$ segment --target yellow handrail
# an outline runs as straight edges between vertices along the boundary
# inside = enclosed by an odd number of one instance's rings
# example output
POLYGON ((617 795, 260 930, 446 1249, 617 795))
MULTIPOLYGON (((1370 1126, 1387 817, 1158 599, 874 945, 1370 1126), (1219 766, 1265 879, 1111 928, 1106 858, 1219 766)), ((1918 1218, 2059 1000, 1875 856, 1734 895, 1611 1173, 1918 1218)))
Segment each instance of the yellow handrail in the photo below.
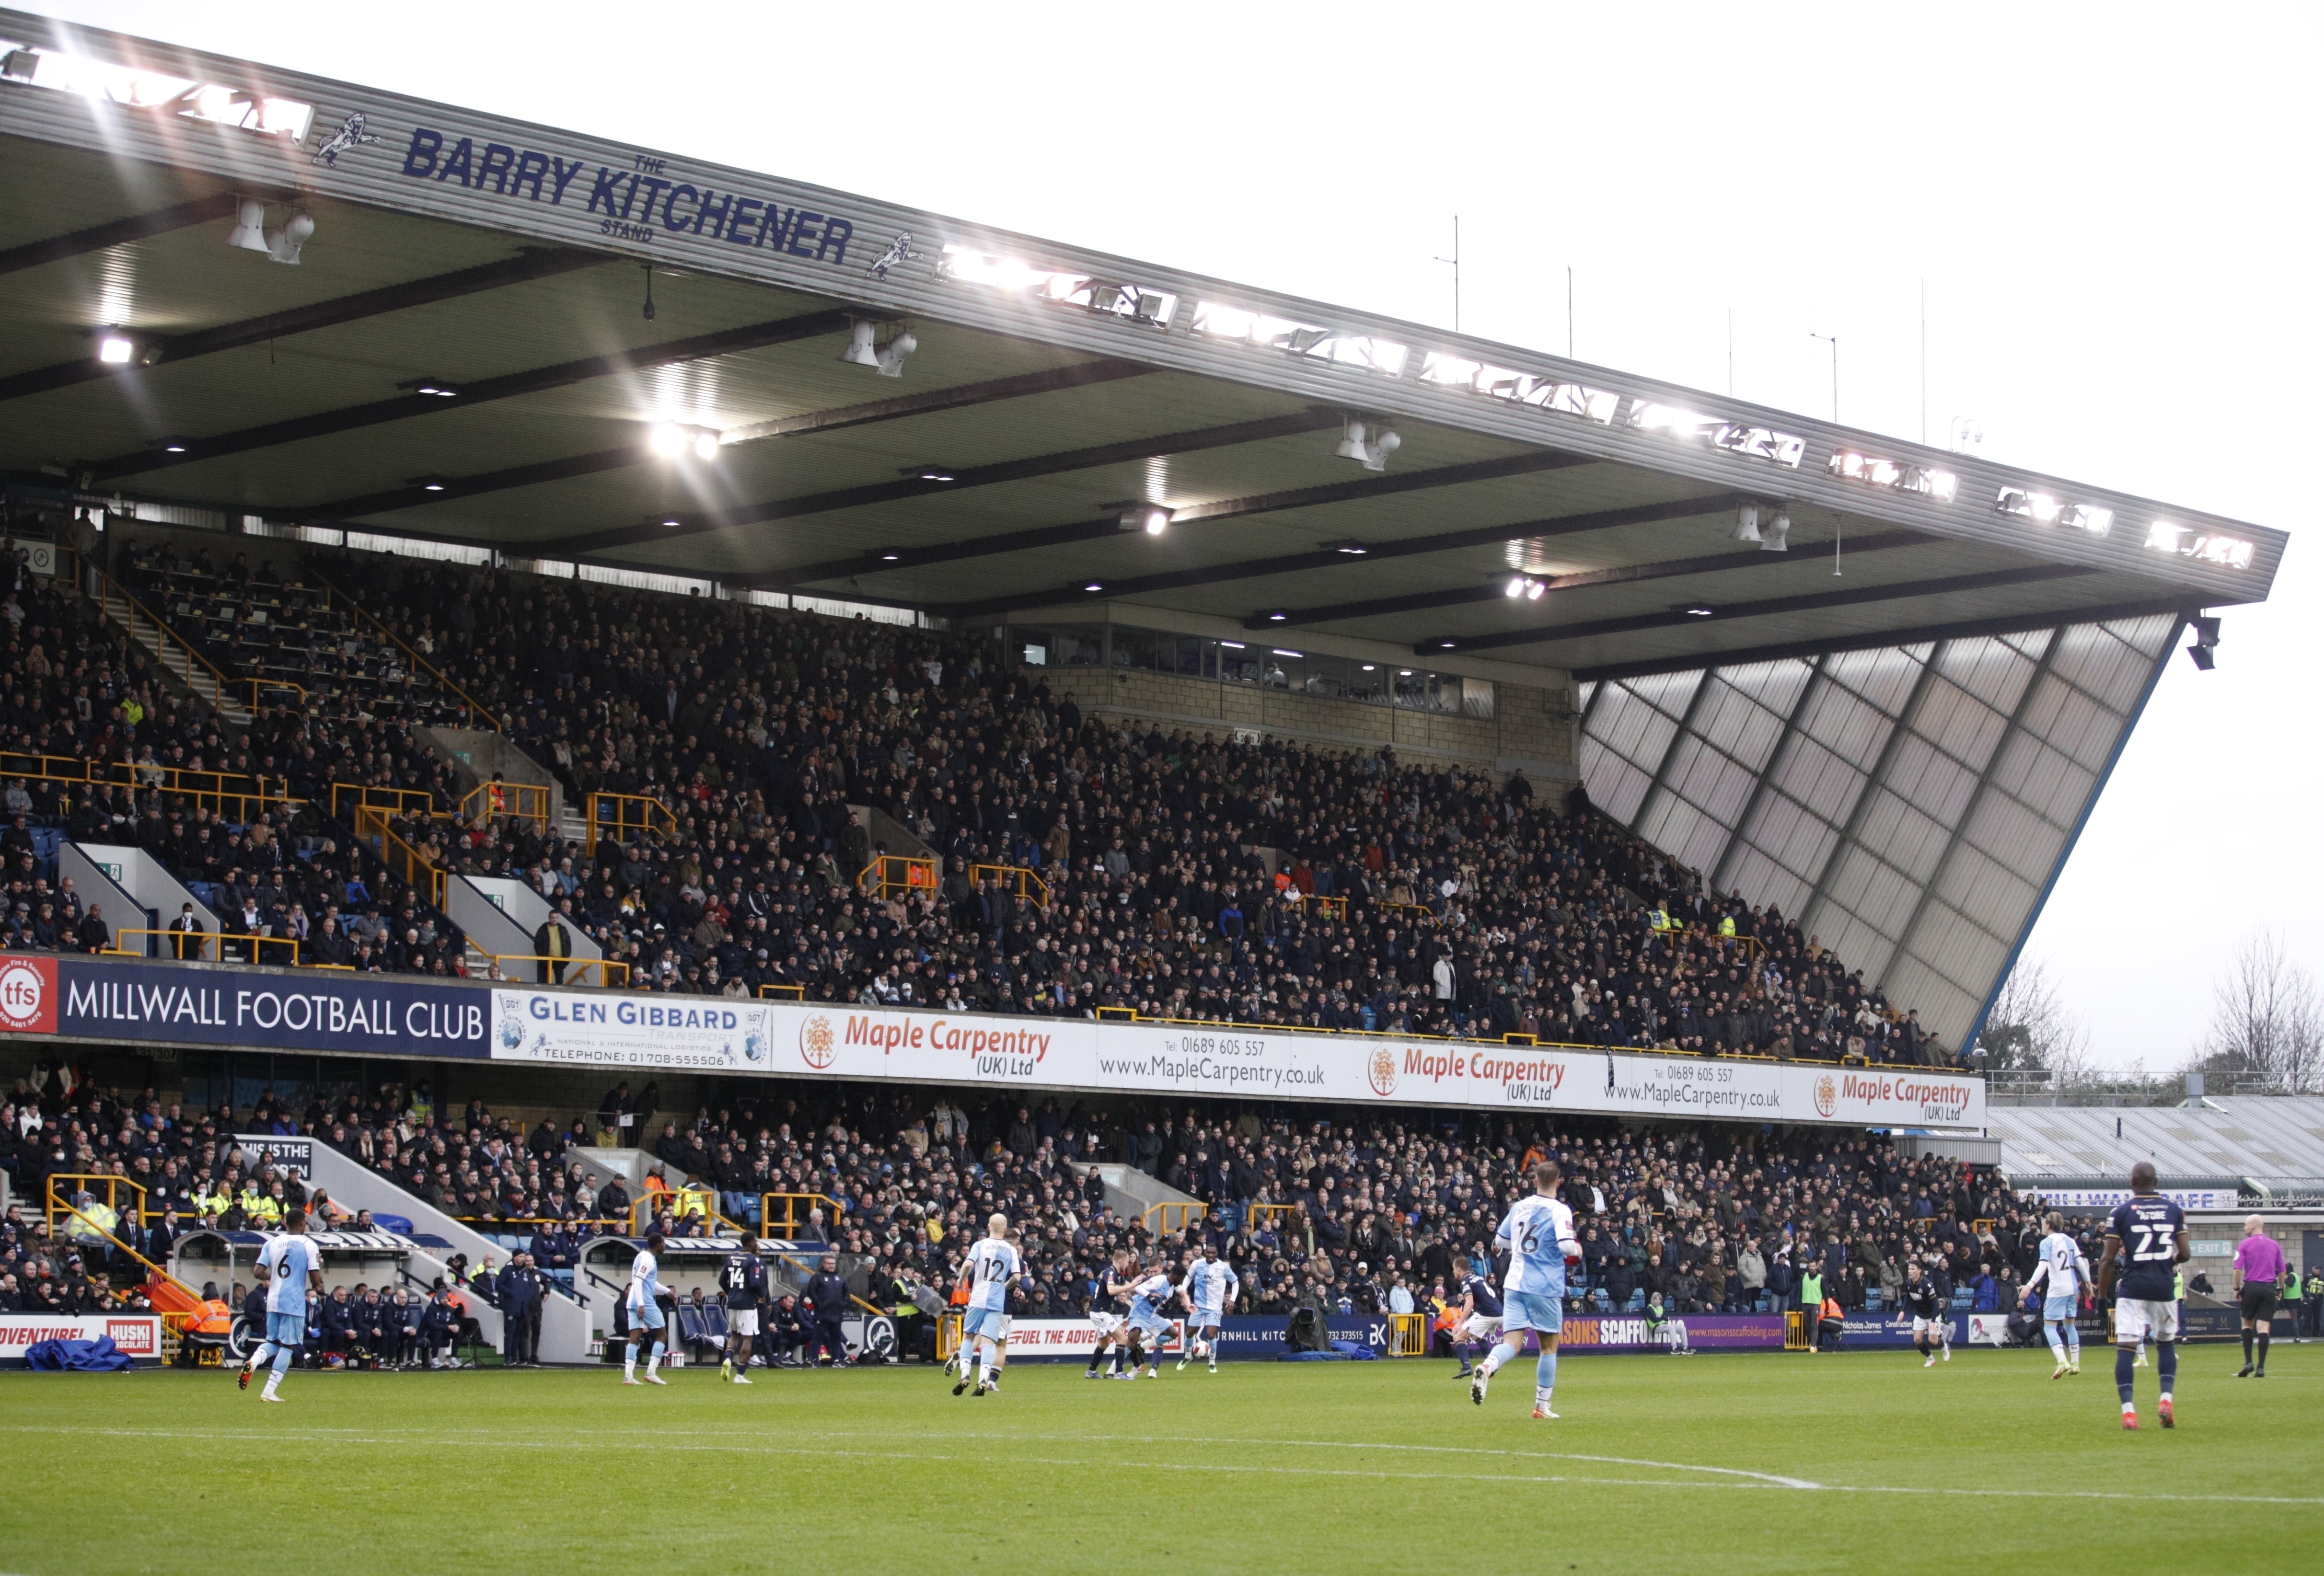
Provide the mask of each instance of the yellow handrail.
POLYGON ((19 777, 60 783, 136 788, 150 788, 187 797, 239 824, 253 819, 252 806, 263 810, 271 806, 293 806, 304 802, 290 797, 288 779, 270 779, 258 775, 164 766, 157 762, 106 761, 26 751, 0 751, 0 777, 19 777))
POLYGON ((805 986, 797 984, 773 983, 762 983, 757 991, 760 999, 774 998, 805 1001, 805 986))
POLYGON ((482 783, 461 800, 460 812, 463 819, 472 820, 479 815, 505 816, 529 820, 544 828, 549 824, 553 790, 549 786, 501 781, 482 783))
POLYGON ((718 1196, 715 1190, 705 1187, 689 1187, 685 1189, 647 1192, 632 1202, 629 1214, 632 1235, 642 1236, 653 1218, 666 1212, 676 1221, 699 1217, 721 1234, 742 1235, 744 1228, 723 1216, 718 1208, 718 1196))
POLYGON ((1207 1213, 1207 1205, 1193 1201, 1167 1201, 1147 1208, 1141 1218, 1149 1235, 1183 1231, 1191 1224, 1204 1218, 1207 1213), (1154 1222, 1157 1215, 1161 1217, 1161 1224, 1157 1231, 1154 1222), (1176 1211, 1176 1223, 1171 1223, 1176 1211))
POLYGON ((1046 880, 1036 871, 1027 867, 996 863, 979 863, 969 866, 968 875, 972 884, 979 884, 989 874, 1006 890, 1012 888, 1016 896, 1030 898, 1039 908, 1047 909, 1051 901, 1051 890, 1046 880))
POLYGON ((343 800, 347 794, 355 796, 357 808, 370 807, 388 810, 398 814, 427 816, 436 813, 434 796, 428 790, 379 787, 335 781, 330 786, 331 813, 335 818, 341 816, 343 800))
POLYGON ((198 664, 211 675, 222 700, 229 685, 235 683, 152 613, 143 607, 103 569, 91 563, 85 565, 85 572, 97 582, 96 595, 101 615, 109 618, 119 617, 134 642, 137 641, 137 620, 142 617, 153 627, 161 642, 173 643, 184 655, 189 665, 198 664), (118 598, 119 611, 115 608, 118 598))
POLYGON ((678 827, 677 816, 663 801, 655 797, 602 791, 589 793, 586 804, 588 853, 594 853, 607 828, 618 842, 626 841, 626 834, 632 831, 650 832, 659 835, 675 836, 678 827))
POLYGON ((356 809, 354 824, 358 835, 373 838, 383 862, 408 884, 422 891, 429 904, 440 909, 443 903, 447 876, 424 853, 396 833, 389 824, 388 811, 366 805, 356 809))
POLYGON ((761 1194, 761 1209, 760 1232, 761 1236, 789 1238, 794 1229, 806 1223, 807 1215, 818 1206, 825 1211, 826 1230, 835 1229, 843 1212, 836 1200, 818 1193, 770 1192, 761 1194), (775 1213, 776 1201, 781 1201, 782 1212, 779 1221, 775 1213), (784 1229, 780 1232, 773 1229, 779 1224, 784 1229))
MULTIPOLYGON (((560 957, 552 954, 499 954, 484 953, 484 956, 495 964, 517 963, 536 965, 533 972, 543 973, 549 972, 537 966, 546 964, 563 964, 567 976, 560 983, 576 984, 583 982, 573 977, 585 970, 596 970, 597 977, 594 983, 599 987, 608 987, 610 979, 608 970, 617 967, 623 971, 619 985, 626 987, 632 975, 632 964, 622 961, 570 955, 560 957)), ((514 977, 503 972, 502 978, 511 980, 514 977)))
POLYGON ((857 876, 858 888, 883 899, 892 891, 933 898, 936 889, 937 867, 934 858, 896 854, 877 855, 857 876))
MULTIPOLYGON (((217 948, 217 952, 198 952, 198 961, 239 963, 277 966, 299 967, 300 941, 295 937, 256 935, 245 932, 226 931, 196 937, 203 949, 217 948), (225 957, 228 948, 253 953, 249 957, 225 957)), ((103 950, 106 955, 138 957, 167 957, 177 954, 177 961, 184 961, 185 945, 164 940, 137 951, 118 945, 122 939, 132 935, 161 938, 186 934, 155 927, 122 927, 115 932, 115 945, 103 950)))
POLYGON ((52 1175, 47 1182, 46 1211, 51 1230, 54 1230, 61 1215, 78 1212, 68 1194, 61 1194, 57 1184, 62 1183, 83 1184, 70 1191, 104 1192, 106 1206, 121 1213, 121 1190, 126 1189, 134 1195, 133 1202, 141 1221, 150 1220, 156 1212, 146 1205, 147 1188, 130 1178, 105 1174, 64 1173, 52 1175))
POLYGON ((496 713, 475 697, 404 641, 383 622, 369 613, 359 602, 310 564, 312 571, 327 593, 381 633, 469 709, 472 718, 482 717, 483 725, 496 733, 503 731, 496 713))
POLYGON ((1377 905, 1379 908, 1388 911, 1393 915, 1408 915, 1413 917, 1411 923, 1434 928, 1439 923, 1438 915, 1425 905, 1382 900, 1377 905))

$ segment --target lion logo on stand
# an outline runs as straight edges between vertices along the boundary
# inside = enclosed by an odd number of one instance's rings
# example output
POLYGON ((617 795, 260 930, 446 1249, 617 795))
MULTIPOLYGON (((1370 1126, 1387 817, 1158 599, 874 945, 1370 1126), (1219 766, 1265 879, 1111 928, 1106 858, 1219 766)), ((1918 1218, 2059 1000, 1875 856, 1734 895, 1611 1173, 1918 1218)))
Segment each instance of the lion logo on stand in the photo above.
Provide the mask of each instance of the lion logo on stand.
POLYGON ((830 1066, 835 1055, 835 1038, 828 1017, 818 1014, 808 1018, 800 1029, 799 1046, 803 1059, 812 1067, 822 1069, 830 1066))
POLYGON ((1384 1097, 1392 1094, 1397 1085, 1398 1074, 1395 1051, 1388 1046, 1379 1046, 1373 1050, 1367 1062, 1367 1075, 1375 1092, 1384 1097))
POLYGON ((1813 1098, 1816 1111, 1828 1119, 1834 1114, 1837 1107, 1837 1086, 1832 1077, 1828 1074, 1819 1077, 1813 1087, 1813 1098))

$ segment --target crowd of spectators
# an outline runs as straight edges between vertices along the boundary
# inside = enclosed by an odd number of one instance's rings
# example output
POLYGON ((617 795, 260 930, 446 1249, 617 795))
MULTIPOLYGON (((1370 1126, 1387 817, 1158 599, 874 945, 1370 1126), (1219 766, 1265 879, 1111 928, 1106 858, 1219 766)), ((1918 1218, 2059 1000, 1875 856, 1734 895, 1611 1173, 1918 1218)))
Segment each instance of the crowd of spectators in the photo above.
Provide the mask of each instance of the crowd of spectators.
POLYGON ((1213 1238, 1243 1276, 1243 1313, 1425 1312, 1433 1299, 1458 1296, 1452 1257, 1483 1258, 1531 1160, 1558 1158, 1582 1243, 1576 1305, 1634 1310, 1656 1292, 1673 1313, 1742 1312, 1789 1306, 1811 1270, 1845 1310, 1892 1308, 1907 1265, 1916 1258, 1965 1308, 2009 1310, 2032 1264, 2041 1226, 1993 1171, 1903 1156, 1883 1137, 1709 1126, 1643 1130, 1586 1118, 1551 1129, 1520 1118, 1415 1111, 1397 1120, 1216 1103, 1180 1110, 1095 1109, 1050 1097, 1032 1106, 886 1085, 848 1091, 755 1083, 688 1115, 654 1112, 654 1092, 605 1099, 659 1117, 645 1132, 655 1207, 632 1216, 626 1188, 574 1160, 604 1131, 589 1114, 526 1125, 476 1105, 439 1111, 419 1086, 290 1107, 269 1094, 250 1112, 202 1112, 83 1088, 63 1100, 22 1085, 1 1112, 0 1165, 34 1198, 50 1173, 125 1175, 169 1217, 138 1226, 154 1252, 193 1221, 269 1228, 285 1204, 282 1189, 231 1143, 235 1132, 308 1133, 502 1241, 553 1279, 568 1281, 589 1239, 658 1226, 675 1238, 747 1225, 841 1258, 854 1295, 899 1304, 899 1285, 949 1285, 955 1258, 995 1209, 1020 1223, 1030 1275, 1018 1311, 1035 1317, 1077 1313, 1113 1248, 1170 1252, 1213 1238), (1203 1203, 1200 1220, 1135 1219, 1110 1208, 1093 1162, 1129 1162, 1203 1203), (760 1213, 769 1194, 795 1195, 775 1216, 760 1213))
POLYGON ((774 983, 819 1000, 1078 1016, 1111 1005, 1173 1018, 1840 1059, 1932 1062, 1945 1055, 1917 1021, 1777 910, 1722 893, 1579 802, 1549 806, 1525 779, 1274 742, 1253 746, 1084 713, 1074 696, 997 661, 992 641, 570 580, 390 559, 376 575, 377 612, 463 686, 500 710, 513 737, 577 797, 598 790, 651 797, 674 811, 674 825, 585 850, 512 825, 440 850, 447 866, 530 880, 641 988, 748 995, 774 983), (878 810, 937 856, 944 873, 934 893, 871 890, 856 878, 885 852, 850 806, 878 810), (971 874, 980 862, 1036 871, 1041 885, 971 874))
MULTIPOLYGON (((332 810, 333 783, 422 790, 447 806, 456 802, 454 773, 399 720, 355 710, 309 711, 292 700, 258 707, 238 724, 160 680, 148 653, 106 621, 69 579, 32 575, 25 548, 0 547, 0 579, 7 580, 0 641, 0 862, 6 883, 0 945, 14 950, 104 952, 143 916, 107 916, 55 871, 55 840, 134 844, 154 856, 217 917, 216 936, 187 915, 163 917, 180 935, 159 939, 165 949, 223 961, 316 963, 400 972, 465 973, 466 938, 421 893, 394 876, 332 810)), ((131 951, 144 951, 152 938, 132 938, 131 951)))

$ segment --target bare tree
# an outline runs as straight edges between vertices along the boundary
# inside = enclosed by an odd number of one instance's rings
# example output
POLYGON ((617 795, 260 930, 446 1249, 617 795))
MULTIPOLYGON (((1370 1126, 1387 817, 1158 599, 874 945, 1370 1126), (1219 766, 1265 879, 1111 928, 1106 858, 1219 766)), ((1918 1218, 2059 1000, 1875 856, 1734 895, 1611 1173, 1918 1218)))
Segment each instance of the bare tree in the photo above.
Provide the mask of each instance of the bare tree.
POLYGON ((2066 1084, 2084 1080, 2092 1070, 2088 1027, 2067 1008, 2043 959, 2021 956, 1997 996, 1978 1038, 1977 1046, 1986 1053, 1987 1068, 1997 1072, 2048 1070, 2054 1083, 2066 1084))
POLYGON ((2247 937, 2214 986, 2215 1005, 2211 1023, 2192 1069, 2259 1083, 2285 1092, 2314 1092, 2324 1085, 2324 1005, 2312 975, 2288 956, 2281 937, 2271 932, 2247 937))

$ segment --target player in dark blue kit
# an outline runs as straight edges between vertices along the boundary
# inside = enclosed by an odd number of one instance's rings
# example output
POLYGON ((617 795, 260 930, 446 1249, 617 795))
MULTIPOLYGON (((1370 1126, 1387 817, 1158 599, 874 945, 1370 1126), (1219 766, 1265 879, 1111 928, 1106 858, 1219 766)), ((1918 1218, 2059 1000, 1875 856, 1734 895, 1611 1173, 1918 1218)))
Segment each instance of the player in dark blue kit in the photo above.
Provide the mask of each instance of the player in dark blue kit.
POLYGON ((2176 1369, 2177 1304, 2175 1281, 2178 1265, 2190 1258, 2190 1241, 2180 1206, 2156 1194, 2156 1168, 2144 1161, 2134 1166, 2130 1178, 2134 1197, 2116 1208, 2107 1228, 2104 1254, 2097 1276, 2101 1300, 2111 1291, 2116 1297, 2115 1338, 2117 1350, 2116 1374, 2125 1429, 2139 1427, 2134 1398, 2135 1362, 2142 1340, 2151 1334, 2156 1344, 2156 1365, 2161 1390, 2158 1415, 2164 1429, 2175 1427, 2173 1394, 2176 1369))
POLYGON ((721 1367, 722 1378, 737 1384, 751 1385, 747 1373, 752 1341, 760 1332, 760 1311, 766 1298, 767 1278, 763 1262, 753 1253, 740 1250, 729 1256, 720 1271, 720 1284, 729 1323, 726 1354, 721 1367))
POLYGON ((1452 1263, 1462 1293, 1462 1322, 1456 1328, 1455 1349, 1461 1363, 1455 1378, 1471 1378, 1474 1360, 1499 1341, 1505 1308, 1489 1276, 1477 1273, 1468 1257, 1457 1256, 1452 1263))

